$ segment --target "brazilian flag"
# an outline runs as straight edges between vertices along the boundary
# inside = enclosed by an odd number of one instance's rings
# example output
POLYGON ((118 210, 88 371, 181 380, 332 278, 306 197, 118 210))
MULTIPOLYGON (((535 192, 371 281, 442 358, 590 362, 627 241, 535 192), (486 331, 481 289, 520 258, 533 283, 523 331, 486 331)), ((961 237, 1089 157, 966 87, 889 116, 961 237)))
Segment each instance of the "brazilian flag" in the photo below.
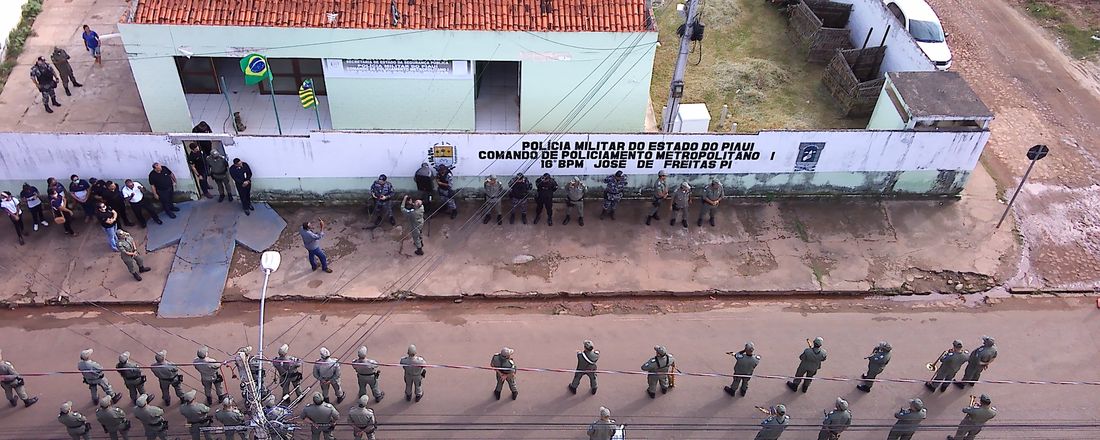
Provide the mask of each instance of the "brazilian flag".
POLYGON ((314 107, 318 104, 317 103, 312 79, 305 79, 302 84, 299 90, 299 96, 302 107, 306 109, 314 107))
POLYGON ((272 75, 269 69, 266 58, 258 54, 249 54, 241 59, 240 64, 241 69, 245 76, 246 85, 253 85, 267 79, 271 79, 272 75))

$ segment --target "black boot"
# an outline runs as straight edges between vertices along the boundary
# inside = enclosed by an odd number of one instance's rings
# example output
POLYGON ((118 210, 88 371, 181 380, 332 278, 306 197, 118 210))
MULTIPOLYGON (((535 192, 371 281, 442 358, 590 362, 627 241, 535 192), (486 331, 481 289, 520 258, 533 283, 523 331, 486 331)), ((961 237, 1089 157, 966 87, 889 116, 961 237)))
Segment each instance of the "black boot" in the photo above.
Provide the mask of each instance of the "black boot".
POLYGON ((501 395, 501 391, 497 390, 496 389, 493 393, 495 397, 496 400, 500 400, 501 395))
POLYGON ((571 385, 569 385, 567 386, 571 393, 575 395, 576 393, 577 395, 577 388, 575 388, 571 385))
POLYGON ((523 224, 527 224, 527 217, 525 213, 524 213, 522 214, 521 215, 521 220, 523 224))
POLYGON ((670 226, 674 226, 675 224, 675 220, 674 218, 670 220, 670 226))
POLYGON ((483 224, 487 224, 488 223, 490 219, 490 215, 486 214, 483 218, 483 224))
POLYGON ((728 386, 724 386, 724 388, 723 388, 726 393, 731 396, 735 396, 736 394, 735 390, 732 387, 728 386))
POLYGON ((687 219, 682 219, 681 222, 683 228, 688 228, 688 224, 686 220, 687 219))
POLYGON ((651 216, 656 220, 660 220, 659 214, 657 213, 655 213, 651 216))
POLYGON ((700 217, 697 221, 697 226, 701 227, 703 222, 702 218, 700 217))
POLYGON ((609 212, 609 216, 611 220, 615 220, 615 212, 614 210, 610 210, 609 212))
POLYGON ((509 222, 510 224, 514 224, 515 222, 515 215, 513 212, 511 215, 510 213, 510 218, 509 222))
POLYGON ((600 220, 604 220, 605 217, 608 211, 605 209, 603 210, 602 210, 600 215, 599 218, 600 220))
POLYGON ((512 400, 516 400, 518 397, 518 391, 512 391, 511 398, 512 400))
POLYGON ((33 405, 40 399, 36 396, 28 399, 23 399, 24 407, 28 407, 33 405))
POLYGON ((51 104, 56 107, 60 107, 62 105, 55 99, 57 98, 53 98, 52 100, 51 98, 51 104))
POLYGON ((46 112, 48 113, 52 113, 54 112, 49 105, 49 103, 48 102, 44 102, 44 107, 46 112))
POLYGON ((584 226, 584 222, 583 217, 579 217, 578 220, 578 225, 583 227, 584 226))
POLYGON ((497 225, 502 225, 502 217, 501 215, 497 215, 496 217, 496 221, 497 225))
POLYGON ((64 87, 64 91, 66 95, 67 96, 71 96, 71 94, 70 90, 66 84, 64 87))
POLYGON ((709 219, 709 223, 711 227, 715 227, 716 226, 715 221, 715 219, 712 215, 709 219))
POLYGON ((421 256, 424 255, 422 248, 417 248, 414 253, 421 256))
POLYGON ((391 225, 392 226, 396 226, 396 221, 394 217, 392 216, 391 215, 388 219, 388 221, 391 225))
POLYGON ((73 83, 74 87, 82 87, 83 85, 75 81, 75 79, 74 78, 73 83))
POLYGON ((454 219, 457 217, 458 213, 457 208, 450 211, 450 218, 453 219, 454 219))
POLYGON ((653 216, 647 216, 647 217, 645 221, 645 225, 649 226, 651 223, 651 219, 652 221, 653 216))
POLYGON ((553 224, 552 220, 552 216, 550 216, 548 215, 547 221, 547 225, 550 226, 554 225, 553 224))
POLYGON ((568 215, 563 219, 562 225, 567 225, 570 221, 571 217, 572 216, 568 215))
POLYGON ((381 216, 377 216, 373 224, 376 228, 377 227, 381 224, 382 220, 382 218, 381 216))
POLYGON ((133 275, 132 273, 133 278, 138 281, 142 281, 142 277, 138 273, 134 273, 133 275))
POLYGON ((797 391, 798 387, 798 385, 792 382, 788 381, 787 383, 786 381, 786 386, 792 391, 797 391))
POLYGON ((539 223, 539 221, 541 218, 541 213, 538 213, 534 218, 534 219, 533 223, 535 224, 539 223))

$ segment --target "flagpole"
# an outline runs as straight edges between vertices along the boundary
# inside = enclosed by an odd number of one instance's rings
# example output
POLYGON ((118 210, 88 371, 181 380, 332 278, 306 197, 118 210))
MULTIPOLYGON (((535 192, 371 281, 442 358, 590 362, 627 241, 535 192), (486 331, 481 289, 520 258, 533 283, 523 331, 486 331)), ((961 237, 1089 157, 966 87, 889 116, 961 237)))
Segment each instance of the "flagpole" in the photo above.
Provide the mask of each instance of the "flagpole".
POLYGON ((313 106, 318 127, 318 131, 323 131, 319 114, 319 95, 317 95, 316 90, 315 84, 310 78, 311 90, 314 96, 314 104, 313 106))
POLYGON ((269 73, 267 79, 269 86, 275 116, 279 133, 280 135, 284 134, 281 128, 281 122, 279 121, 279 117, 277 108, 275 95, 272 78, 274 76, 269 73))

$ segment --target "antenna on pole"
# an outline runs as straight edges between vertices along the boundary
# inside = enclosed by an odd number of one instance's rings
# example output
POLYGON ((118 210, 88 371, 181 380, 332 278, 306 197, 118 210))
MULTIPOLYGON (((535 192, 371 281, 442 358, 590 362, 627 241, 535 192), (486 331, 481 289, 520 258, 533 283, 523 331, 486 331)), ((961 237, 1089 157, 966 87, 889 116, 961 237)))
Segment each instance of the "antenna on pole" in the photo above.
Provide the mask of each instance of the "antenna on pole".
POLYGON ((701 41, 703 28, 702 24, 698 22, 697 15, 698 0, 686 0, 686 5, 677 5, 678 10, 683 6, 685 22, 681 28, 679 51, 670 86, 668 102, 663 116, 662 127, 664 132, 669 133, 674 131, 674 126, 684 88, 684 78, 692 41, 701 41))

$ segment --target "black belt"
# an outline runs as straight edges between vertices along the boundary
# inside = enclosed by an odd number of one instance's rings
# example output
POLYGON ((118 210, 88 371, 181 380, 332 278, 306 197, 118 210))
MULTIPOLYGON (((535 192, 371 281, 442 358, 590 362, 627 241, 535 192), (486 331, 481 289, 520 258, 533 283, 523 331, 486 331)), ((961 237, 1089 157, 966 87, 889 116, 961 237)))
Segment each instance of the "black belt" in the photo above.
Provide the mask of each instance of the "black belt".
POLYGON ((367 377, 372 376, 376 376, 376 377, 380 375, 380 372, 374 372, 376 373, 367 374, 363 374, 357 373, 358 376, 362 376, 367 377))

